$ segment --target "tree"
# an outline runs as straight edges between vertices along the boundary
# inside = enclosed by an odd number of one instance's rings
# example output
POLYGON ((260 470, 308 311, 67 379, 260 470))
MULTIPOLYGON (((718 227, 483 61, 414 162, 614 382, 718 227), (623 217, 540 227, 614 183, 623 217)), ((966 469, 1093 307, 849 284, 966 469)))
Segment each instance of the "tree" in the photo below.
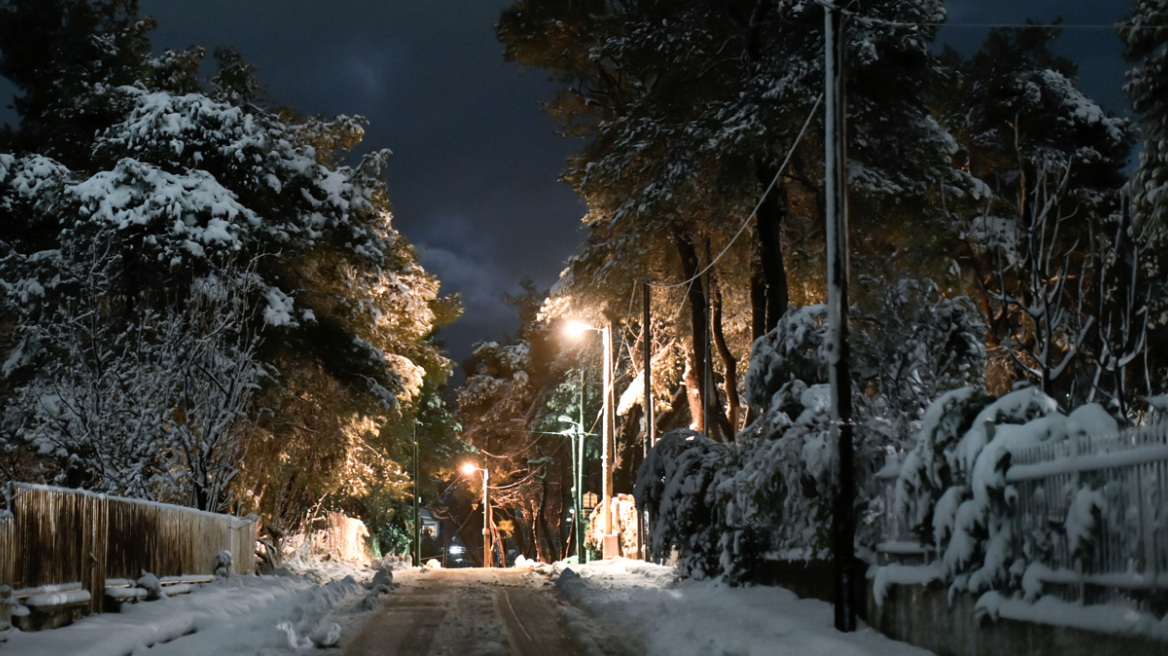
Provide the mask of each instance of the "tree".
POLYGON ((1113 221, 1119 206, 1118 191, 1130 138, 1127 122, 1108 113, 1077 89, 1075 64, 1050 51, 1059 29, 1037 27, 992 30, 978 53, 963 63, 953 52, 948 55, 955 69, 954 88, 941 95, 942 119, 961 145, 957 159, 971 178, 945 200, 961 225, 966 247, 962 263, 989 323, 986 385, 1001 393, 1016 380, 1030 376, 1053 395, 1059 375, 1058 394, 1085 393, 1088 385, 1079 383, 1087 359, 1073 357, 1082 348, 1092 350, 1085 327, 1096 310, 1091 304, 1093 286, 1109 282, 1090 272, 1094 235, 1113 221))
MULTIPOLYGON (((734 244, 728 258, 713 271, 717 289, 751 289, 734 307, 722 299, 722 316, 737 328, 737 316, 750 316, 746 331, 721 341, 714 325, 711 340, 722 354, 744 353, 751 341, 776 324, 791 298, 787 263, 793 251, 816 252, 818 245, 784 246, 784 239, 806 236, 820 217, 818 124, 813 124, 807 139, 795 149, 802 124, 816 104, 822 73, 822 16, 814 5, 745 0, 712 6, 701 2, 566 3, 549 0, 520 1, 504 13, 497 30, 509 58, 547 69, 567 86, 548 111, 571 132, 592 136, 587 148, 570 162, 565 177, 589 203, 589 235, 556 292, 571 297, 576 312, 604 313, 623 321, 623 301, 637 277, 688 281, 732 240, 739 226, 751 221, 750 241, 734 244), (763 194, 787 152, 794 148, 793 159, 773 192, 763 194), (757 215, 751 213, 760 197, 765 197, 757 215)), ((902 27, 902 22, 936 20, 942 10, 934 2, 875 2, 865 7, 865 15, 890 21, 855 21, 848 42, 854 56, 852 117, 865 137, 856 141, 856 188, 871 220, 923 204, 927 191, 949 175, 945 150, 950 142, 917 99, 935 73, 928 47, 932 30, 902 27)), ((704 394, 707 308, 718 304, 701 285, 688 285, 689 323, 679 333, 689 341, 689 388, 697 397, 691 424, 701 426, 703 413, 714 417, 721 428, 702 427, 728 440, 734 393, 727 389, 725 406, 704 394)), ((818 259, 795 255, 801 279, 820 280, 801 267, 819 268, 818 259)), ((727 383, 740 372, 723 371, 727 383)), ((872 239, 873 251, 888 252, 872 239)))
POLYGON ((142 62, 149 54, 148 32, 155 26, 152 20, 138 18, 138 0, 4 0, 0 5, 0 73, 20 90, 13 104, 21 118, 20 130, 0 135, 0 151, 38 152, 73 167, 83 165, 89 156, 88 147, 94 134, 112 125, 120 115, 116 96, 106 92, 138 81, 142 62))
MULTIPOLYGON (((136 18, 136 2, 14 2, 2 6, 15 17, 44 16, 21 24, 25 32, 0 30, 0 67, 12 71, 28 102, 19 106, 23 121, 7 143, 19 153, 0 155, 0 275, 9 308, 30 326, 79 300, 100 299, 112 325, 141 326, 154 340, 166 317, 179 316, 209 280, 246 300, 229 333, 262 337, 262 344, 246 341, 222 346, 223 358, 193 348, 185 370, 216 369, 225 388, 201 387, 152 420, 175 423, 197 475, 186 480, 195 503, 221 504, 223 490, 201 450, 238 409, 239 396, 247 389, 246 420, 256 426, 233 485, 238 508, 259 511, 274 542, 304 521, 306 508, 342 507, 379 486, 400 497, 407 477, 387 454, 391 445, 381 428, 387 420, 417 409, 426 379, 443 380, 451 366, 432 337, 436 327, 459 316, 457 299, 440 296, 438 281, 420 266, 411 245, 394 229, 382 169, 389 153, 376 151, 352 163, 349 155, 365 133, 361 117, 308 117, 263 108, 253 70, 233 51, 218 52, 219 70, 209 81, 201 76, 202 49, 150 57, 145 36, 152 23, 136 18), (101 243, 117 266, 91 296, 55 270, 62 253, 82 252, 101 243), (37 39, 56 43, 62 30, 72 39, 103 45, 99 54, 62 47, 38 51, 37 39), (239 377, 252 356, 268 374, 256 389, 239 377), (68 84, 30 74, 32 65, 57 69, 68 84), (26 113, 59 105, 71 110, 31 117, 26 113), (228 414, 213 417, 213 404, 228 414)), ((15 342, 4 340, 8 390, 32 379, 40 362, 15 356, 15 342)))
POLYGON ((561 413, 547 404, 562 376, 557 370, 557 345, 550 326, 538 318, 540 294, 529 280, 522 283, 524 294, 507 298, 520 311, 521 333, 510 343, 484 342, 477 344, 471 359, 464 366, 469 376, 458 392, 458 415, 464 428, 462 438, 480 454, 479 466, 489 469, 493 490, 489 496, 496 522, 492 544, 502 545, 506 539, 522 553, 547 561, 562 559, 568 535, 563 520, 569 503, 571 483, 571 441, 557 434, 554 417, 561 413))
POLYGON ((1147 245, 1140 253, 1126 252, 1121 257, 1135 267, 1149 284, 1146 321, 1151 332, 1147 341, 1149 350, 1143 364, 1152 385, 1160 390, 1168 384, 1168 365, 1160 345, 1164 344, 1165 323, 1162 319, 1168 300, 1163 274, 1168 268, 1164 255, 1168 250, 1168 206, 1163 192, 1168 185, 1168 151, 1165 147, 1165 139, 1168 134, 1168 106, 1165 102, 1165 91, 1168 86, 1168 59, 1164 47, 1168 33, 1162 26, 1168 21, 1168 7, 1159 0, 1140 0, 1135 3, 1129 26, 1121 30, 1125 56, 1131 64, 1125 89, 1135 115, 1143 147, 1127 188, 1131 198, 1131 219, 1127 236, 1129 240, 1143 238, 1147 245))
POLYGON ((17 347, 10 352, 4 372, 9 377, 18 369, 32 369, 16 387, 6 411, 3 439, 7 448, 27 446, 40 455, 43 476, 68 485, 187 505, 210 511, 224 510, 231 501, 231 483, 237 473, 248 433, 247 405, 263 374, 255 356, 260 337, 247 331, 242 293, 215 279, 200 279, 189 304, 146 313, 128 321, 119 315, 117 297, 111 295, 121 265, 105 240, 91 243, 78 252, 64 252, 56 261, 58 274, 76 284, 79 292, 44 312, 25 315, 16 327, 17 347))

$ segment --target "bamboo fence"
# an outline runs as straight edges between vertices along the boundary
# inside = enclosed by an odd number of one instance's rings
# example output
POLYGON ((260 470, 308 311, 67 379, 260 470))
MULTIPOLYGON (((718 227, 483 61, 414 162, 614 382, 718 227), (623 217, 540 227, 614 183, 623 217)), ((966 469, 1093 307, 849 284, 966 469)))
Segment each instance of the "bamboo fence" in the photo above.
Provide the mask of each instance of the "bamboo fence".
POLYGON ((9 488, 11 519, 0 522, 0 555, 0 583, 19 589, 78 582, 91 593, 91 612, 101 612, 106 578, 136 578, 146 571, 160 577, 214 573, 218 551, 231 551, 235 573, 251 573, 254 559, 255 522, 183 507, 38 485, 11 484, 9 488))

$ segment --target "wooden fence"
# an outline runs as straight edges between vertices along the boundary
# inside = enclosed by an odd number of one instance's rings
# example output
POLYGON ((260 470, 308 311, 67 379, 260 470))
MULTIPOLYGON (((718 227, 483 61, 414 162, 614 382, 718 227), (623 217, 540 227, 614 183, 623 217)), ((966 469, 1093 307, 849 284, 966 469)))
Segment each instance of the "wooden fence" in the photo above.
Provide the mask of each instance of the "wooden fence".
POLYGON ((80 582, 91 594, 91 611, 101 612, 106 578, 137 578, 144 571, 163 576, 214 573, 218 551, 231 550, 235 573, 251 573, 254 561, 255 525, 253 521, 176 506, 37 485, 15 484, 9 485, 10 520, 0 522, 0 585, 9 585, 16 590, 54 584, 80 582), (6 538, 5 523, 9 525, 6 538))
POLYGON ((0 509, 0 585, 4 585, 13 580, 15 564, 14 524, 11 514, 0 509))

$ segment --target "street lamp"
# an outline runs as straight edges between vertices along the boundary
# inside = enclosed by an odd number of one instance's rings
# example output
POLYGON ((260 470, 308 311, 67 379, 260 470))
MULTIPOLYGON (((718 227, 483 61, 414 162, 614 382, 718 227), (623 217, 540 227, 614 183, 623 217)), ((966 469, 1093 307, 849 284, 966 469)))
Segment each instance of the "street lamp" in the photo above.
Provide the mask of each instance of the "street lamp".
POLYGON ((462 474, 468 476, 472 475, 476 471, 481 471, 483 475, 483 501, 484 515, 483 538, 483 567, 491 567, 493 559, 493 555, 490 548, 490 536, 489 529, 491 521, 491 514, 488 496, 488 486, 489 474, 487 469, 475 466, 474 463, 466 462, 459 468, 462 474))
POLYGON ((602 333, 603 351, 603 407, 602 454, 601 459, 603 475, 601 499, 603 506, 603 519, 605 534, 602 551, 604 559, 617 556, 617 541, 614 535, 611 502, 613 479, 610 454, 615 454, 615 405, 613 377, 612 333, 610 324, 606 322, 603 327, 597 328, 577 320, 570 320, 565 327, 565 333, 570 337, 578 339, 588 330, 602 333))

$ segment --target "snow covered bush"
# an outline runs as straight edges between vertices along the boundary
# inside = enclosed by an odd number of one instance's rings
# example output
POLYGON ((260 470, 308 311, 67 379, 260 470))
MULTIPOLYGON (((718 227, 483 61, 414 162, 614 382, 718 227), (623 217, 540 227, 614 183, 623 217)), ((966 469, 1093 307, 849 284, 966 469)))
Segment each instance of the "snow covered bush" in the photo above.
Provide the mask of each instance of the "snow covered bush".
POLYGON ((697 578, 714 577, 720 570, 717 549, 721 532, 717 518, 716 496, 714 487, 716 478, 725 465, 728 447, 690 430, 671 431, 663 436, 651 451, 639 470, 634 493, 638 508, 649 512, 651 519, 647 544, 652 557, 663 560, 674 548, 679 556, 678 569, 697 578))
MULTIPOLYGON (((713 549, 700 558, 691 554, 682 569, 699 562, 701 574, 720 573, 734 583, 756 577, 767 559, 817 559, 829 557, 832 503, 837 485, 837 455, 830 424, 830 394, 826 350, 826 306, 819 305, 791 309, 774 329, 755 342, 746 381, 746 398, 760 415, 708 466, 716 467, 700 485, 675 485, 676 494, 701 492, 702 498, 685 501, 704 509, 716 525, 717 542, 708 541, 698 528, 662 528, 659 506, 649 505, 655 531, 681 531, 690 550, 713 549)), ((940 386, 958 384, 978 375, 984 354, 980 341, 980 317, 966 298, 945 299, 928 280, 887 285, 879 321, 870 317, 858 321, 853 376, 855 381, 857 509, 863 511, 880 493, 874 474, 888 456, 907 451, 927 405, 940 386)), ((684 470, 691 460, 661 466, 684 453, 671 446, 648 460, 640 473, 641 485, 652 487, 648 480, 667 481, 662 472, 684 470)), ((876 522, 870 521, 860 525, 857 539, 863 544, 875 543, 876 522)))
POLYGON ((1036 587, 1033 577, 1027 582, 1027 569, 1038 561, 1053 540, 1067 539, 1080 556, 1093 548, 1093 530, 1104 501, 1090 486, 1072 486, 1055 493, 1068 495, 1069 514, 1061 527, 1047 523, 1030 535, 1014 535, 1017 491, 1006 479, 1013 452, 1026 447, 1086 435, 1114 434, 1119 427, 1100 405, 1085 404, 1068 415, 1060 414, 1056 402, 1036 388, 1026 387, 994 399, 973 388, 946 393, 929 408, 915 447, 904 460, 896 485, 896 511, 904 514, 923 544, 932 545, 940 556, 940 577, 949 582, 951 591, 1026 590, 1033 597, 1036 587))

